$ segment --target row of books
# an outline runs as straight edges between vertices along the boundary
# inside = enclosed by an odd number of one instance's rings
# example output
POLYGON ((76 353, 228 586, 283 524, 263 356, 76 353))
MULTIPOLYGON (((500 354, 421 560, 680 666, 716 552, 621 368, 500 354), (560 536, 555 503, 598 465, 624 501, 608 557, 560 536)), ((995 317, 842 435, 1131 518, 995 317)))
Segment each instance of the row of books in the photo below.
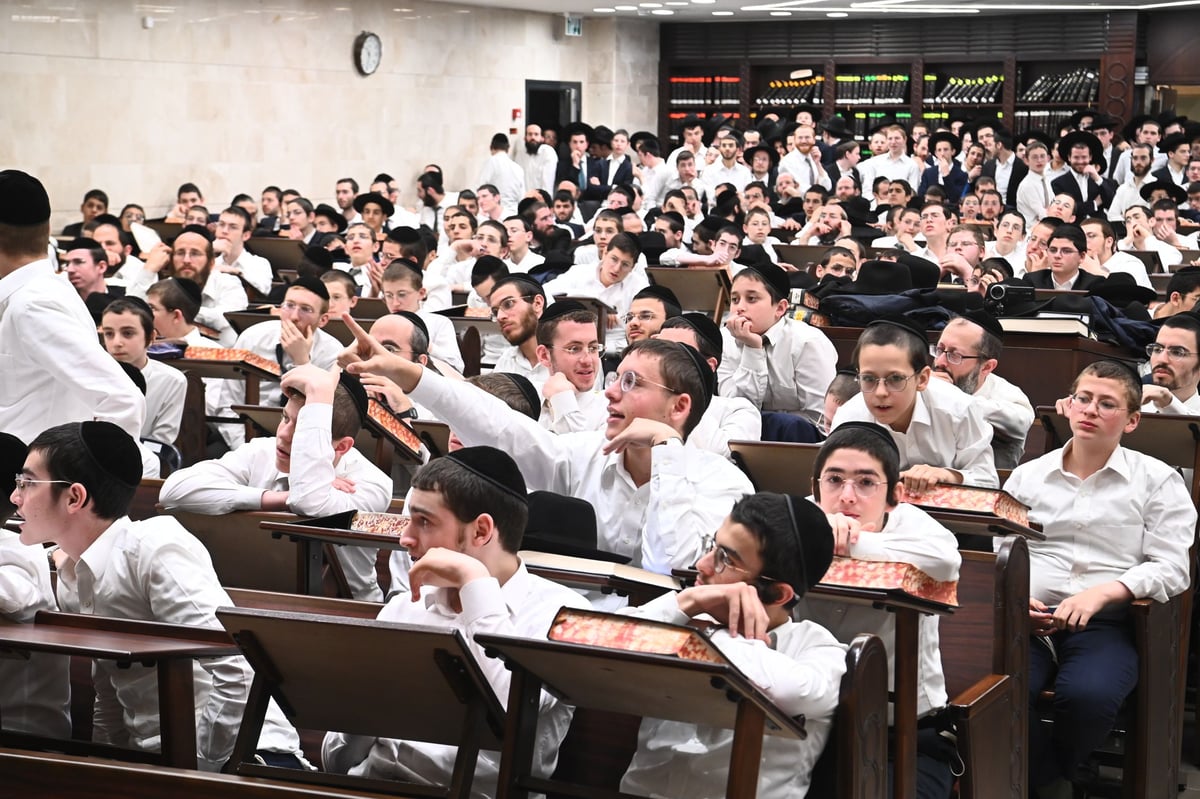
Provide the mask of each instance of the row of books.
POLYGON ((1000 102, 1005 78, 1000 75, 992 75, 971 78, 959 77, 949 77, 939 86, 939 78, 935 75, 925 75, 924 104, 995 104, 1000 102))
POLYGON ((824 79, 824 75, 811 77, 803 80, 780 80, 770 81, 766 89, 756 100, 758 106, 787 106, 822 102, 824 79))
POLYGON ((1056 135, 1059 128, 1067 123, 1073 115, 1073 111, 1069 109, 1050 110, 1046 109, 1029 109, 1027 110, 1016 110, 1014 114, 1014 132, 1019 134, 1028 130, 1040 130, 1056 135))
POLYGON ((670 77, 669 82, 669 101, 671 105, 696 106, 737 106, 740 101, 740 77, 723 75, 698 77, 670 77))
POLYGON ((1079 68, 1065 73, 1043 75, 1036 79, 1018 98, 1018 102, 1029 103, 1070 103, 1085 105, 1094 102, 1098 96, 1099 82, 1098 72, 1085 68, 1079 68))
POLYGON ((910 79, 908 75, 894 75, 876 74, 874 75, 837 75, 836 80, 836 103, 841 104, 899 104, 908 102, 908 91, 910 79))

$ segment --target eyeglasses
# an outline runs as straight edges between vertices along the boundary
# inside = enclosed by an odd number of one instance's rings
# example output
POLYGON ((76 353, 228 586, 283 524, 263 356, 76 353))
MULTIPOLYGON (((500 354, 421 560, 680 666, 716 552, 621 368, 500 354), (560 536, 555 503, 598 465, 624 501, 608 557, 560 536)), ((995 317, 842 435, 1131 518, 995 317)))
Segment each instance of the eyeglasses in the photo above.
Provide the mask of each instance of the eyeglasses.
POLYGON ((658 317, 653 311, 642 311, 636 314, 631 312, 624 315, 622 319, 625 324, 628 324, 634 320, 645 323, 653 321, 658 317))
POLYGON ((386 302, 395 301, 403 301, 413 293, 412 291, 404 291, 390 292, 386 291, 381 295, 386 302))
POLYGON ((523 300, 529 302, 534 295, 528 294, 508 298, 502 301, 496 306, 490 308, 492 320, 496 320, 501 312, 508 312, 512 310, 519 301, 523 300))
POLYGON ((889 375, 885 378, 881 378, 875 375, 863 374, 856 375, 856 379, 862 391, 867 392, 876 390, 881 381, 888 393, 895 393, 903 390, 907 384, 916 375, 915 373, 907 376, 896 374, 889 375))
POLYGON ((706 555, 711 551, 714 555, 713 571, 718 574, 729 568, 750 576, 750 571, 734 563, 731 554, 727 549, 716 542, 715 535, 707 535, 701 539, 701 552, 706 555))
POLYGON ((1156 343, 1146 345, 1145 352, 1151 357, 1161 354, 1165 352, 1169 360, 1177 361, 1194 356, 1198 353, 1188 351, 1182 347, 1176 346, 1166 346, 1156 343))
POLYGON ((1111 418, 1116 414, 1127 409, 1117 402, 1107 399, 1098 399, 1089 394, 1083 393, 1071 395, 1072 406, 1077 406, 1081 411, 1094 403, 1096 413, 1100 418, 1105 419, 1111 418))
MULTIPOLYGON (((944 357, 947 363, 954 365, 959 365, 965 360, 982 358, 978 355, 965 355, 956 351, 947 349, 939 345, 930 346, 930 352, 933 357, 944 357)), ((979 282, 978 279, 973 278, 976 286, 979 282)), ((970 280, 967 284, 970 285, 970 280)))
POLYGON ((314 315, 318 313, 313 307, 305 304, 299 304, 293 301, 285 301, 281 306, 281 310, 294 311, 306 315, 314 315))
POLYGON ((618 384, 622 393, 627 393, 639 386, 648 385, 662 389, 672 394, 676 394, 683 393, 662 384, 654 382, 640 376, 632 370, 628 370, 620 374, 618 380, 618 384))
POLYGON ((1063 255, 1067 256, 1080 253, 1080 251, 1074 248, 1061 248, 1049 247, 1048 252, 1052 255, 1063 255))
POLYGON ((606 348, 605 344, 594 342, 587 345, 577 344, 572 344, 561 347, 547 347, 550 349, 562 351, 571 356, 578 356, 582 354, 586 351, 589 355, 595 355, 602 354, 606 348))
POLYGON ((22 492, 32 485, 41 484, 58 484, 71 485, 71 481, 59 480, 39 480, 28 478, 20 474, 14 476, 15 491, 22 492))
POLYGON ((854 479, 849 479, 837 474, 828 474, 819 478, 820 483, 829 493, 836 494, 842 493, 847 485, 852 486, 854 493, 861 498, 873 496, 882 483, 870 477, 862 477, 854 479))

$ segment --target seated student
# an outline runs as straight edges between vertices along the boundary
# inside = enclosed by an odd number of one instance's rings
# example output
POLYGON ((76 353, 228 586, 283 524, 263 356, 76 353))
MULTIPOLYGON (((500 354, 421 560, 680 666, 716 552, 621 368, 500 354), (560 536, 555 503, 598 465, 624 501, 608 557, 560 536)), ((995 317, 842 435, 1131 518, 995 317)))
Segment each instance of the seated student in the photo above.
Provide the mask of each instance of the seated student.
MULTIPOLYGON (((467 298, 467 308, 478 311, 490 309, 488 299, 497 281, 511 274, 507 262, 494 256, 485 255, 477 258, 471 272, 470 280, 471 288, 467 298)), ((486 364, 495 364, 506 348, 507 343, 503 336, 497 333, 481 333, 481 363, 486 364)))
MULTIPOLYGON (((825 441, 815 461, 812 482, 813 497, 830 517, 835 537, 835 554, 861 560, 905 562, 916 566, 936 581, 957 581, 961 560, 954 535, 922 510, 903 501, 905 492, 900 484, 900 454, 892 435, 884 428, 871 422, 848 422, 836 428, 825 441)), ((895 616, 885 610, 828 601, 806 601, 797 615, 827 627, 844 644, 860 633, 877 634, 884 643, 889 659, 889 684, 894 673, 895 645, 895 616)), ((946 707, 948 701, 940 658, 937 616, 924 615, 920 618, 917 709, 919 718, 946 707)), ((942 738, 934 734, 927 741, 924 734, 918 736, 918 798, 923 799, 947 799, 954 779, 949 761, 955 752, 941 750, 942 738)), ((933 727, 935 717, 926 723, 933 727)))
POLYGON ((104 309, 101 322, 101 337, 108 352, 117 360, 140 370, 146 384, 146 414, 140 437, 170 444, 174 443, 179 435, 188 380, 180 370, 147 357, 147 349, 153 337, 153 317, 149 306, 138 298, 115 300, 104 309))
POLYGON ((501 335, 509 346, 503 348, 495 361, 494 367, 496 371, 520 374, 530 380, 540 389, 550 376, 548 367, 539 361, 537 351, 537 324, 546 307, 546 298, 542 285, 530 276, 518 273, 503 277, 493 283, 493 287, 488 297, 492 318, 500 328, 501 335))
MULTIPOLYGON (((240 510, 287 511, 306 517, 324 516, 349 510, 380 512, 387 511, 392 495, 392 480, 353 447, 366 413, 367 395, 360 382, 346 374, 340 381, 335 373, 310 364, 294 368, 284 376, 283 389, 288 399, 275 437, 258 437, 217 460, 204 461, 169 475, 161 490, 159 500, 166 509, 218 515, 240 510)), ((355 600, 382 601, 374 568, 377 550, 364 547, 337 547, 338 554, 355 600)))
POLYGON ((359 298, 356 293, 359 287, 354 278, 349 273, 338 268, 334 268, 322 273, 319 279, 324 284, 329 295, 328 306, 328 313, 331 319, 340 319, 345 315, 350 315, 357 304, 359 298))
MULTIPOLYGON (((700 421, 687 439, 688 446, 711 451, 727 458, 731 458, 730 441, 759 441, 762 433, 762 415, 753 404, 741 397, 724 397, 714 393, 709 406, 700 421)), ((685 344, 698 350, 713 371, 713 381, 722 359, 722 332, 707 314, 691 312, 669 318, 654 338, 685 344)))
POLYGON ((345 273, 353 279, 357 289, 354 295, 369 296, 371 287, 370 278, 370 270, 376 264, 375 257, 380 245, 376 239, 374 230, 363 222, 349 224, 344 234, 346 252, 349 258, 348 262, 336 263, 334 268, 345 273))
POLYGON ((249 212, 235 204, 220 212, 215 228, 214 249, 217 256, 214 265, 217 270, 240 277, 262 295, 269 293, 273 279, 273 270, 269 260, 245 250, 244 244, 251 237, 253 222, 249 212))
POLYGON ((772 262, 778 264, 779 258, 774 246, 782 243, 779 239, 771 235, 771 216, 768 210, 762 207, 752 207, 746 212, 743 224, 743 230, 745 234, 743 245, 757 245, 762 247, 772 262))
MULTIPOLYGON (((684 625, 693 618, 714 619, 722 626, 711 634, 711 642, 789 716, 803 715, 808 736, 804 741, 764 735, 757 794, 760 799, 797 799, 807 794, 814 766, 827 741, 845 667, 845 648, 825 629, 809 620, 793 621, 790 610, 825 573, 833 555, 833 538, 825 515, 808 499, 764 492, 739 499, 713 536, 707 537, 697 567, 696 586, 666 594, 645 605, 627 610, 631 615, 684 625)), ((644 796, 675 796, 702 799, 724 798, 734 731, 686 723, 646 718, 641 723, 637 750, 620 786, 623 793, 644 796)))
POLYGON ((672 290, 664 286, 656 285, 648 285, 635 294, 631 303, 629 312, 623 316, 627 341, 631 343, 642 339, 654 337, 661 329, 663 324, 667 319, 677 316, 681 313, 680 303, 672 290))
POLYGON ((1200 316, 1192 312, 1183 312, 1167 318, 1159 329, 1154 343, 1145 348, 1150 357, 1150 376, 1152 383, 1142 386, 1142 412, 1190 415, 1200 415, 1200 393, 1197 389, 1200 378, 1200 316))
POLYGON ((125 296, 125 288, 119 285, 107 285, 105 278, 108 268, 107 253, 101 245, 91 239, 80 239, 63 245, 66 255, 60 265, 68 280, 85 304, 98 327, 102 311, 110 302, 125 296))
POLYGON ((662 573, 692 565, 699 553, 700 537, 715 527, 737 498, 753 489, 748 479, 733 464, 713 454, 684 449, 683 442, 701 418, 711 399, 710 368, 695 349, 671 342, 651 340, 633 343, 624 354, 616 380, 605 392, 610 411, 605 431, 554 434, 516 413, 502 401, 457 382, 446 380, 390 353, 353 323, 357 345, 343 353, 343 366, 355 374, 383 374, 450 425, 469 447, 486 441, 513 455, 534 490, 547 490, 587 500, 595 507, 602 550, 630 556, 635 566, 662 573))
POLYGON ((731 297, 730 315, 723 330, 724 358, 718 370, 721 395, 744 397, 763 411, 782 411, 802 416, 815 424, 820 420, 825 390, 835 373, 837 356, 834 346, 821 330, 788 316, 790 288, 787 274, 775 264, 761 263, 744 269, 734 276, 731 297))
POLYGON ((1086 235, 1078 225, 1064 223, 1056 227, 1050 235, 1047 249, 1049 268, 1026 273, 1022 279, 1036 288, 1062 290, 1090 290, 1104 281, 1103 276, 1082 271, 1081 266, 1088 251, 1086 235))
POLYGON ((602 372, 600 358, 605 348, 597 339, 596 315, 575 300, 562 300, 549 307, 537 322, 537 355, 539 363, 547 369, 549 376, 540 389, 545 402, 539 402, 540 424, 555 433, 599 430, 604 427, 607 416, 607 401, 597 385, 602 372))
POLYGON ((589 222, 592 226, 592 244, 586 244, 576 247, 573 253, 573 257, 575 265, 594 265, 602 261, 613 238, 623 232, 620 212, 606 208, 599 211, 589 222))
MULTIPOLYGON (((389 314, 377 319, 372 327, 372 334, 388 350, 416 363, 425 365, 430 363, 429 347, 429 332, 422 317, 413 312, 401 311, 396 314, 389 314)), ((364 375, 361 381, 369 397, 379 401, 400 418, 410 418, 431 419, 435 418, 427 410, 418 406, 394 383, 385 377, 374 375, 364 375)))
POLYGON ((847 421, 875 422, 889 428, 899 448, 905 488, 910 495, 923 493, 939 482, 995 487, 999 486, 991 447, 992 431, 979 407, 963 392, 941 380, 931 380, 928 340, 914 322, 901 316, 871 321, 860 336, 852 357, 862 393, 848 400, 834 415, 832 429, 847 421))
POLYGON ((1018 500, 1030 506, 1030 521, 1042 524, 1046 541, 1029 541, 1030 573, 1030 612, 1033 634, 1028 690, 1030 704, 1047 688, 1055 691, 1052 732, 1039 724, 1030 724, 1029 782, 1042 798, 1062 795, 1087 755, 1106 739, 1121 705, 1137 682, 1137 657, 1128 610, 1130 601, 1144 597, 1163 603, 1189 585, 1189 551, 1198 517, 1182 478, 1166 464, 1120 445, 1122 435, 1137 428, 1142 392, 1139 376, 1127 364, 1101 360, 1084 368, 1072 385, 1070 397, 1059 402, 1070 422, 1072 437, 1063 448, 1016 467, 1004 488, 1018 500))
POLYGON ((847 401, 860 392, 856 373, 852 370, 838 369, 825 394, 824 407, 819 427, 823 435, 828 436, 832 421, 838 409, 847 401))
MULTIPOLYGON (((26 658, 0 658, 0 726, 6 732, 17 732, 62 739, 71 737, 69 657, 43 653, 32 653, 26 658)), ((39 546, 28 546, 21 543, 17 532, 0 528, 0 616, 6 623, 30 623, 39 610, 58 610, 53 590, 46 550, 39 546)), ((25 444, 12 435, 0 432, 0 520, 8 520, 16 508, 11 499, 17 492, 16 486, 27 455, 25 444)))
MULTIPOLYGON (((31 444, 12 496, 22 519, 20 542, 28 545, 59 544, 57 598, 62 611, 158 622, 221 630, 215 609, 234 605, 216 578, 207 550, 175 520, 164 515, 133 523, 126 514, 141 476, 137 444, 128 434, 108 422, 81 422, 55 426, 41 433, 31 444)), ((160 745, 158 676, 154 666, 119 665, 111 660, 95 660, 91 666, 96 695, 92 741, 156 752, 160 745)), ((240 656, 198 659, 195 666, 197 764, 204 771, 219 771, 232 753, 253 675, 250 665, 240 656)), ((258 743, 260 757, 273 765, 303 766, 297 733, 273 702, 258 743)))
POLYGON ((194 281, 184 278, 170 278, 156 282, 146 290, 146 303, 151 309, 154 325, 154 331, 158 338, 179 343, 188 347, 201 347, 216 348, 221 346, 216 340, 206 337, 195 324, 195 318, 201 306, 202 290, 194 281))
POLYGON ((1034 410, 1029 400, 1021 389, 995 373, 1002 350, 1004 331, 997 319, 983 310, 974 310, 950 320, 943 330, 934 349, 933 377, 952 384, 969 396, 993 431, 992 448, 997 468, 1014 469, 1023 456, 1026 438, 1034 420, 1034 410))
MULTIPOLYGON (((488 657, 474 639, 477 632, 543 638, 561 607, 587 607, 586 600, 571 590, 529 573, 518 555, 528 515, 526 484, 514 460, 501 451, 490 447, 473 447, 456 451, 427 464, 416 474, 406 512, 413 520, 401 535, 401 542, 413 558, 409 592, 394 596, 378 616, 378 620, 459 630, 502 706, 509 700, 510 673, 501 660, 488 657)), ((321 748, 326 771, 380 779, 397 779, 449 786, 457 752, 453 746, 330 731, 321 748)), ((534 754, 535 776, 548 777, 554 770, 559 745, 569 726, 573 710, 544 691, 540 695, 538 744, 534 754)), ((500 753, 479 751, 472 787, 472 796, 495 796, 500 753)))
POLYGON ((416 263, 405 258, 400 258, 392 261, 384 271, 381 281, 382 296, 390 314, 406 311, 416 313, 424 320, 430 336, 429 351, 432 356, 448 364, 461 373, 464 367, 464 362, 460 351, 452 322, 446 316, 421 309, 425 294, 423 274, 416 263))
MULTIPOLYGON (((328 292, 323 281, 301 276, 288 289, 280 308, 279 319, 260 322, 245 329, 234 342, 233 349, 245 349, 278 363, 283 373, 297 366, 312 363, 323 369, 333 365, 341 348, 340 342, 322 330, 328 320, 328 292)), ((218 402, 218 416, 236 418, 230 406, 245 403, 245 380, 227 379, 222 381, 218 402)), ((243 423, 229 422, 217 426, 229 449, 235 449, 245 442, 243 423)), ((280 385, 265 381, 261 386, 260 405, 282 405, 284 398, 280 385)))
POLYGON ((590 297, 600 300, 615 309, 615 314, 610 314, 607 324, 606 349, 616 352, 626 345, 625 330, 619 321, 630 311, 633 297, 650 283, 645 270, 636 268, 640 256, 640 246, 630 234, 618 233, 609 242, 599 263, 593 262, 578 263, 564 274, 544 284, 543 288, 547 297, 562 295, 590 297))

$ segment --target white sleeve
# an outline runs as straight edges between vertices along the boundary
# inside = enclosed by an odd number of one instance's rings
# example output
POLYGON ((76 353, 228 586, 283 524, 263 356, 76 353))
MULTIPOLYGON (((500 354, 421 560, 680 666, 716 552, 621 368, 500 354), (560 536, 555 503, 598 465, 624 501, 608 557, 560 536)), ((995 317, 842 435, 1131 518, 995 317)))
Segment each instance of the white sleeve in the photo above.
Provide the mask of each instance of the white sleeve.
POLYGON ((349 510, 386 511, 391 499, 391 481, 355 479, 355 493, 344 492, 332 486, 336 475, 331 429, 333 405, 313 403, 303 406, 298 415, 292 445, 288 506, 292 512, 302 516, 314 517, 325 516, 349 510))
POLYGON ((218 294, 215 307, 209 308, 202 306, 196 317, 196 322, 218 332, 220 341, 223 346, 232 346, 237 338, 237 334, 223 314, 227 311, 245 310, 248 305, 248 298, 240 281, 230 275, 228 280, 218 280, 218 294))
POLYGON ((857 542, 850 546, 850 556, 858 560, 909 563, 923 571, 937 581, 958 580, 961 558, 954 534, 922 511, 912 506, 899 506, 896 512, 903 521, 887 525, 883 532, 861 532, 857 542))
POLYGON ((982 410, 973 403, 968 408, 967 413, 955 429, 956 451, 952 460, 948 467, 961 473, 964 484, 990 488, 998 487, 998 480, 991 443, 993 432, 991 427, 984 419, 982 410))
POLYGON ((980 409, 985 421, 992 427, 1001 431, 1009 438, 1022 440, 1026 438, 1035 418, 1035 411, 1025 395, 1014 392, 1011 396, 1001 397, 982 397, 975 395, 971 401, 980 409))
POLYGON ((1150 492, 1143 506, 1143 562, 1129 569, 1120 577, 1120 581, 1132 592, 1135 598, 1149 598, 1163 603, 1189 586, 1189 548, 1193 540, 1197 517, 1197 512, 1180 475, 1164 466, 1162 472, 1169 472, 1160 480, 1150 481, 1150 492))
POLYGON ((153 426, 149 429, 147 437, 155 440, 173 444, 179 436, 187 388, 187 381, 182 372, 176 372, 173 367, 167 367, 172 372, 164 372, 155 377, 163 383, 162 401, 155 419, 149 421, 153 426), (183 379, 172 379, 176 377, 183 379))
POLYGON ((160 491, 159 502, 167 509, 218 515, 240 510, 261 510, 264 488, 252 485, 255 458, 268 456, 258 454, 261 446, 251 443, 225 454, 220 460, 207 460, 175 472, 166 479, 160 491))
POLYGON ((791 641, 792 654, 776 651, 762 641, 718 634, 712 640, 726 657, 784 712, 793 717, 801 715, 816 720, 830 717, 838 705, 841 679, 845 672, 845 647, 820 626, 810 622, 799 622, 805 629, 793 632, 792 637, 803 636, 803 642, 791 641))
POLYGON ((765 347, 753 348, 739 344, 726 329, 722 329, 724 357, 717 371, 719 393, 726 397, 742 397, 757 407, 761 407, 767 392, 769 378, 766 351, 765 347))

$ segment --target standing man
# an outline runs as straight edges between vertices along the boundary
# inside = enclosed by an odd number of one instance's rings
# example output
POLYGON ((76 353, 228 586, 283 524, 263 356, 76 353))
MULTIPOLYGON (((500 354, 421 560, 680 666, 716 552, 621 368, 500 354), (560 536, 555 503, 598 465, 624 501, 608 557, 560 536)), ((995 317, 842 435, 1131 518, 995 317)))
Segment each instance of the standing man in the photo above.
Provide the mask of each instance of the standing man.
POLYGON ((514 162, 524 171, 525 186, 529 190, 539 189, 552 194, 555 188, 554 179, 558 164, 558 156, 554 149, 544 141, 542 129, 539 125, 531 124, 525 127, 524 148, 516 150, 514 162))
POLYGON ((1013 150, 1013 136, 1007 129, 999 128, 992 132, 992 157, 984 163, 981 169, 981 175, 992 177, 996 182, 996 189, 1004 199, 1004 205, 1016 208, 1018 187, 1030 170, 1024 161, 1018 158, 1013 150))
POLYGON ((507 213, 515 212, 516 207, 525 194, 527 185, 525 170, 511 159, 508 154, 509 142, 508 137, 502 133, 497 133, 492 138, 490 145, 490 155, 480 174, 478 185, 494 185, 499 193, 501 204, 507 213))
POLYGON ((0 171, 0 363, 4 364, 0 381, 0 430, 30 442, 48 427, 69 422, 99 419, 114 422, 133 437, 139 437, 145 411, 144 398, 98 341, 95 324, 71 284, 56 276, 47 257, 51 208, 48 195, 38 179, 19 170, 0 171))
POLYGON ((1103 177, 1101 159, 1102 143, 1093 135, 1085 131, 1075 131, 1060 139, 1057 144, 1058 153, 1069 166, 1068 171, 1051 182, 1052 191, 1056 194, 1060 193, 1069 194, 1076 202, 1076 219, 1103 215, 1104 210, 1110 206, 1115 195, 1116 183, 1103 177))

